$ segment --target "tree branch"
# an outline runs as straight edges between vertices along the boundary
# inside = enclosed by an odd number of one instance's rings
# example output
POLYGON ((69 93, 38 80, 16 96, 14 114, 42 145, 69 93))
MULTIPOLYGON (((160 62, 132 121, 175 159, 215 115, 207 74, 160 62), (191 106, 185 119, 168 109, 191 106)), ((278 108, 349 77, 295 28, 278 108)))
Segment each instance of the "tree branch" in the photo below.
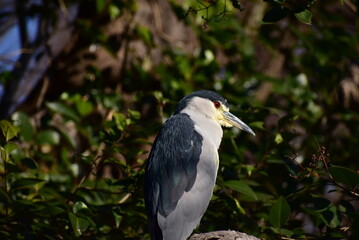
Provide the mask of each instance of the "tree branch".
POLYGON ((260 239, 250 235, 245 234, 247 233, 242 233, 237 231, 229 230, 224 230, 220 231, 217 231, 204 233, 194 234, 187 240, 260 240, 260 239))

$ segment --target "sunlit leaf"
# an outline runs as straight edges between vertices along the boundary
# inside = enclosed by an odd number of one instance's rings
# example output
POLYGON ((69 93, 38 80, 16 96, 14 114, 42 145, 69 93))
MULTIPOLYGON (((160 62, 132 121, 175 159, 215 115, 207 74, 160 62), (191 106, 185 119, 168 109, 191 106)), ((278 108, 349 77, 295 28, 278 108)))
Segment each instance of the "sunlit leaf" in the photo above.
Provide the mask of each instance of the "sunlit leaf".
POLYGON ((312 21, 312 13, 307 9, 304 10, 300 12, 296 13, 295 12, 295 17, 300 21, 303 23, 310 25, 311 25, 312 21))
POLYGON ((77 111, 82 115, 80 116, 86 116, 92 112, 93 108, 93 106, 91 102, 83 101, 77 101, 76 104, 77 111))
POLYGON ((119 130, 123 131, 127 125, 127 121, 125 120, 127 120, 126 116, 122 113, 115 113, 113 116, 117 127, 118 127, 119 130))
POLYGON ((78 201, 74 204, 73 208, 73 212, 76 214, 82 209, 87 209, 87 205, 83 202, 82 201, 78 201))
POLYGON ((245 165, 246 170, 249 176, 251 176, 252 173, 255 168, 255 166, 251 165, 245 165))
POLYGON ((111 19, 113 20, 120 16, 120 11, 119 7, 114 4, 110 4, 109 7, 109 14, 111 19))
POLYGON ((277 133, 275 137, 275 140, 274 141, 278 144, 282 143, 283 142, 283 138, 281 134, 279 133, 277 133))
POLYGON ((231 199, 235 202, 237 208, 241 214, 245 215, 245 210, 241 205, 239 201, 235 198, 231 196, 230 195, 231 199))
POLYGON ((11 154, 11 152, 12 152, 17 149, 18 149, 18 145, 14 143, 10 142, 9 142, 4 146, 4 150, 5 150, 7 154, 11 154))
POLYGON ((4 138, 5 136, 6 141, 8 141, 13 138, 19 133, 20 129, 19 127, 15 126, 10 122, 6 120, 1 120, 0 123, 0 127, 2 131, 4 138))
POLYGON ((115 211, 112 212, 114 217, 115 221, 116 228, 118 228, 120 225, 123 219, 123 216, 118 213, 115 211))

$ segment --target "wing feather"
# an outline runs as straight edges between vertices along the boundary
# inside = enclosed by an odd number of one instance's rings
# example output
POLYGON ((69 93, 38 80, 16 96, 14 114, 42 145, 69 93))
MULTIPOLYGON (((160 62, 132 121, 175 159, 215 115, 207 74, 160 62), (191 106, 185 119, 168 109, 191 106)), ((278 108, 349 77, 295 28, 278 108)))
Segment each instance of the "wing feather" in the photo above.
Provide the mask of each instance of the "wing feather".
POLYGON ((158 213, 165 217, 169 215, 176 207, 179 200, 183 194, 191 189, 196 179, 197 171, 197 166, 201 152, 202 143, 203 137, 194 129, 194 123, 187 114, 180 113, 173 116, 166 121, 155 141, 153 146, 146 166, 145 185, 145 202, 149 217, 151 235, 156 239, 162 239, 162 235, 158 225, 157 218, 158 213))

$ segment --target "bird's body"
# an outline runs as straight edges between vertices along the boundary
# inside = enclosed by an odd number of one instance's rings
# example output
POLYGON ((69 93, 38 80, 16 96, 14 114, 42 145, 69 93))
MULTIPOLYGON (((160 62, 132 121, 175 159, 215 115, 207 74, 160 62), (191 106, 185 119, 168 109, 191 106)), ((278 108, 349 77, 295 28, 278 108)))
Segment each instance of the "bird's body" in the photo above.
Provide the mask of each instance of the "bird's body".
POLYGON ((199 91, 191 94, 181 100, 178 105, 175 114, 165 122, 153 145, 146 167, 145 184, 145 202, 148 213, 151 236, 153 240, 185 240, 198 225, 208 206, 212 194, 216 179, 219 162, 218 150, 223 134, 221 126, 231 127, 234 123, 241 128, 254 134, 252 130, 237 118, 228 112, 228 104, 225 99, 216 93, 209 91, 199 91))

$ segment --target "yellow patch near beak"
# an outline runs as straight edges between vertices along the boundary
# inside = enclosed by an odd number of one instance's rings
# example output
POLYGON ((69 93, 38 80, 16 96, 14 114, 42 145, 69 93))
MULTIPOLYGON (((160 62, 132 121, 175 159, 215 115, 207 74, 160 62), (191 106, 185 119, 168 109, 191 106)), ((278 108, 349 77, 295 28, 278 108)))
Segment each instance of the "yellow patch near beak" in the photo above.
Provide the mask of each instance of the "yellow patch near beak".
POLYGON ((226 127, 233 127, 233 124, 229 121, 226 118, 225 112, 229 112, 229 108, 225 107, 222 103, 221 106, 221 107, 217 109, 216 110, 215 116, 216 120, 221 126, 226 127))

